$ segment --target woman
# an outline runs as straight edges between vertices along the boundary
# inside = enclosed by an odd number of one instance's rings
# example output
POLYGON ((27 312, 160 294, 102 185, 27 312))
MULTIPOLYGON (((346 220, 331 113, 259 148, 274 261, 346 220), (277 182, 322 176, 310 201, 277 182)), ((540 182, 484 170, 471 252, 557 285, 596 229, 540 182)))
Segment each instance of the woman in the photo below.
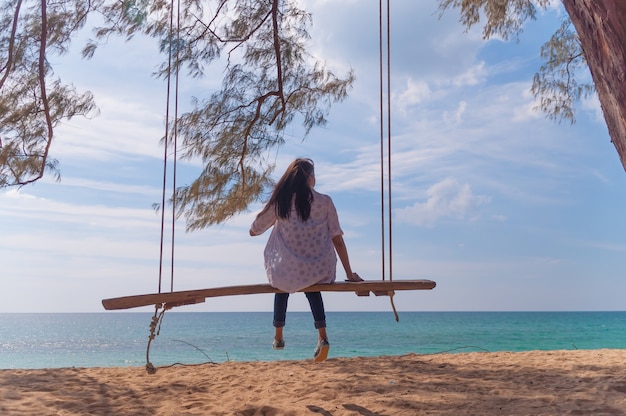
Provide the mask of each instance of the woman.
MULTIPOLYGON (((283 329, 285 322, 289 294, 318 283, 331 283, 335 281, 336 271, 336 257, 339 256, 348 280, 353 281, 363 281, 358 275, 352 272, 336 210, 331 198, 314 190, 315 183, 314 166, 311 159, 299 158, 291 163, 278 182, 268 202, 257 216, 250 229, 250 236, 260 235, 274 225, 264 252, 265 267, 270 285, 284 292, 275 294, 273 324, 275 328, 274 349, 284 349, 283 329)), ((318 331, 318 342, 314 355, 315 362, 324 361, 327 357, 329 349, 323 300, 320 292, 305 292, 313 315, 315 327, 318 331)))

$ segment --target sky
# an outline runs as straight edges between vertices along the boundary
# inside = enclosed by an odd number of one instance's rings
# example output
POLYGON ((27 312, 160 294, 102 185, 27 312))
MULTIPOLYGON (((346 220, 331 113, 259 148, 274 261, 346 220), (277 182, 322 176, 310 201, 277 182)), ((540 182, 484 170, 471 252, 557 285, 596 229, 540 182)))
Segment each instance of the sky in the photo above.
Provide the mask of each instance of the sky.
MULTIPOLYGON (((458 11, 449 11, 440 18, 435 0, 391 2, 392 189, 393 279, 432 279, 438 284, 434 290, 397 292, 394 299, 398 311, 559 311, 626 310, 626 266, 626 175, 612 144, 596 97, 577 103, 577 123, 557 123, 546 118, 529 92, 533 76, 540 66, 539 48, 557 28, 565 14, 559 2, 526 25, 518 40, 482 39, 480 26, 467 32, 458 21, 458 11)), ((0 190, 0 279, 2 286, 1 312, 102 312, 101 299, 158 292, 161 218, 151 207, 162 199, 163 149, 159 142, 164 132, 166 84, 151 75, 161 60, 154 41, 139 36, 128 43, 115 38, 99 48, 92 60, 80 59, 80 46, 89 34, 83 32, 68 55, 50 58, 57 75, 81 91, 91 90, 101 113, 92 119, 75 118, 58 127, 51 153, 60 162, 61 182, 49 176, 31 186, 0 190)), ((380 178, 378 2, 353 0, 339 2, 306 0, 303 4, 313 15, 310 51, 341 77, 353 68, 357 77, 348 99, 332 107, 326 126, 316 128, 304 139, 299 125, 288 128, 285 145, 275 156, 277 178, 294 157, 305 156, 316 162, 317 191, 331 195, 337 208, 353 269, 368 281, 382 278, 380 178)), ((227 223, 186 234, 184 221, 176 222, 173 289, 184 290, 266 282, 262 252, 269 233, 252 238, 247 231, 261 205, 257 204, 227 223)), ((270 294, 207 299, 205 303, 182 307, 179 311, 272 311, 270 294)), ((391 311, 388 298, 324 293, 327 311, 391 311)), ((211 68, 203 80, 180 79, 180 108, 189 108, 192 97, 206 97, 219 86, 221 68, 211 68)), ((162 283, 165 291, 170 289, 171 235, 166 231, 162 283)), ((179 161, 179 185, 190 182, 201 166, 179 161)), ((304 296, 298 293, 290 299, 290 310, 309 310, 304 296)), ((132 311, 153 311, 152 306, 132 311)), ((344 277, 338 263, 338 278, 344 277)))

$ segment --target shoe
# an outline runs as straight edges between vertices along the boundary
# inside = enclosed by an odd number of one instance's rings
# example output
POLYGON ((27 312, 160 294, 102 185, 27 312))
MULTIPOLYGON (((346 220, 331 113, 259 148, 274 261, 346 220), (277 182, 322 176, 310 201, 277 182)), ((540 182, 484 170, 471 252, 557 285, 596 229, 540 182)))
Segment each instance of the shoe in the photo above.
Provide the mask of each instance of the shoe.
POLYGON ((326 340, 320 340, 315 350, 314 355, 314 361, 317 362, 322 362, 326 360, 328 355, 329 349, 330 346, 328 341, 326 340))
POLYGON ((281 350, 285 348, 285 341, 283 340, 274 340, 272 346, 273 349, 277 350, 281 350))

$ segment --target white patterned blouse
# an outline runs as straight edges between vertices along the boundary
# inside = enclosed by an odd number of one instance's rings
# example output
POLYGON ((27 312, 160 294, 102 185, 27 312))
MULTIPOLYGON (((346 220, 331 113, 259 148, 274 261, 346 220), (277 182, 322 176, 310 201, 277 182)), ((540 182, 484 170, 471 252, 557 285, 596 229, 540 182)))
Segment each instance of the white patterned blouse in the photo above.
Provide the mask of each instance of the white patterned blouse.
POLYGON ((332 239, 338 235, 344 235, 339 223, 337 212, 332 200, 329 196, 313 191, 313 197, 310 216, 307 221, 300 220, 293 204, 288 220, 277 218, 275 210, 271 207, 256 218, 251 227, 252 235, 259 235, 274 226, 264 251, 265 267, 269 282, 272 286, 289 293, 293 293, 301 289, 317 283, 331 283, 335 281, 337 259, 332 239))

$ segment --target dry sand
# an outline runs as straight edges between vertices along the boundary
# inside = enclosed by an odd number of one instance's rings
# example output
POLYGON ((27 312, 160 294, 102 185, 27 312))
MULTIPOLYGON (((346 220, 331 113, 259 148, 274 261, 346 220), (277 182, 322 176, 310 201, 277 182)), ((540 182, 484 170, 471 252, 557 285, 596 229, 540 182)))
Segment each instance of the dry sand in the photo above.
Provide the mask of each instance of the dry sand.
POLYGON ((259 362, 235 362, 159 368, 155 374, 148 374, 144 368, 76 368, 29 370, 0 370, 0 415, 316 415, 626 415, 626 350, 564 351, 417 355, 365 358, 332 358, 322 364, 309 361, 259 362))

